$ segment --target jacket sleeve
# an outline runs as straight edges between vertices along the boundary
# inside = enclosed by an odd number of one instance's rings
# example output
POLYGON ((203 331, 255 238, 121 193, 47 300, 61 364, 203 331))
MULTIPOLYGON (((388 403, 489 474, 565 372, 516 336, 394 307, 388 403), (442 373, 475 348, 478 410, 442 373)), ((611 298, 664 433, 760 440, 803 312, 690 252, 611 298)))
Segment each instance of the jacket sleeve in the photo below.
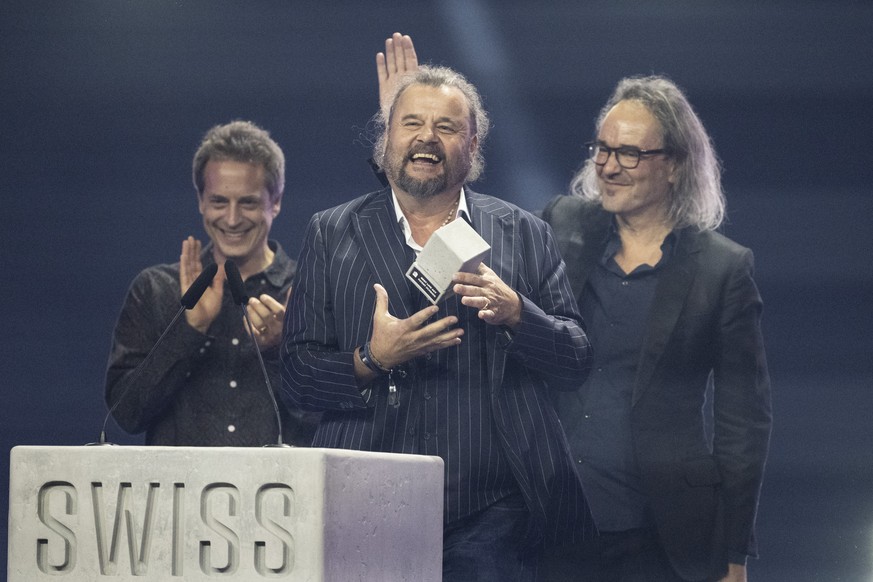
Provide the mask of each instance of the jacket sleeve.
POLYGON ((764 468, 768 450, 771 425, 770 384, 761 329, 762 302, 753 278, 753 257, 751 251, 745 249, 737 258, 727 281, 722 312, 720 316, 716 363, 714 370, 714 433, 713 452, 721 472, 726 521, 728 550, 733 554, 758 555, 753 532, 764 468))
POLYGON ((183 320, 178 321, 156 349, 147 363, 146 358, 179 309, 178 298, 180 294, 177 281, 173 282, 169 276, 159 276, 143 271, 131 284, 114 331, 106 374, 105 398, 115 420, 122 429, 133 434, 145 431, 162 413, 185 383, 187 377, 194 374, 209 353, 212 339, 192 328, 183 320))
POLYGON ((281 347, 282 383, 282 395, 294 406, 303 410, 315 411, 362 409, 367 406, 357 386, 354 370, 354 351, 341 351, 336 331, 337 318, 331 297, 338 282, 330 280, 327 251, 321 213, 312 217, 306 231, 293 292, 286 311, 285 332, 281 347))
POLYGON ((538 374, 545 377, 551 388, 559 390, 576 390, 583 383, 591 367, 591 349, 566 272, 565 265, 558 250, 551 228, 537 219, 520 222, 521 235, 525 245, 523 250, 525 267, 523 276, 517 283, 517 290, 522 298, 522 320, 506 347, 507 353, 538 374))

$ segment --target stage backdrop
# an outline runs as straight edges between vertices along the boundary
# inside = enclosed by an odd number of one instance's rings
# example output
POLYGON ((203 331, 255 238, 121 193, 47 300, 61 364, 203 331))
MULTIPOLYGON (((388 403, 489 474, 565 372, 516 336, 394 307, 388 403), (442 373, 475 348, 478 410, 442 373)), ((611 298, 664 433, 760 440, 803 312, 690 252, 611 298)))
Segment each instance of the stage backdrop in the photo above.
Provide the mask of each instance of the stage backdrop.
MULTIPOLYGON (((287 192, 273 234, 293 256, 299 251, 301 231, 312 213, 378 187, 366 163, 371 143, 368 121, 377 106, 374 56, 395 29, 412 34, 422 60, 457 67, 481 88, 494 122, 486 152, 486 174, 475 187, 535 210, 565 187, 582 160, 598 110, 619 78, 632 74, 665 73, 685 88, 712 135, 724 164, 730 214, 724 233, 756 251, 758 281, 765 300, 765 331, 774 388, 775 427, 759 522, 762 558, 749 565, 754 580, 860 580, 871 572, 873 505, 871 338, 873 176, 870 143, 873 114, 873 6, 864 2, 615 2, 467 0, 428 2, 165 0, 4 0, 0 5, 0 244, 4 314, 0 419, 0 523, 5 523, 9 448, 18 444, 74 445, 96 440, 104 417, 103 374, 111 330, 129 282, 144 266, 176 260, 183 237, 202 234, 190 177, 190 159, 208 127, 237 118, 253 120, 269 129, 288 155, 287 192)), ((111 441, 141 443, 110 424, 111 441)))

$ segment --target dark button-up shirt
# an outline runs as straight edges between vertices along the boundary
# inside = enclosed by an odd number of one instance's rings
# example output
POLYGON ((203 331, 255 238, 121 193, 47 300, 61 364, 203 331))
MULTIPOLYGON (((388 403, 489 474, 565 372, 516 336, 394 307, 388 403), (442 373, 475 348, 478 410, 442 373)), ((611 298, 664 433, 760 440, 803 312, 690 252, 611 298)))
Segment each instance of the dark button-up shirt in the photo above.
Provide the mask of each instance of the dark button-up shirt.
MULTIPOLYGON (((109 407, 117 405, 112 415, 121 427, 131 433, 146 432, 146 444, 196 446, 257 446, 276 443, 278 435, 276 416, 257 357, 255 345, 245 329, 242 309, 234 304, 226 284, 221 310, 204 335, 188 325, 183 315, 169 332, 140 374, 133 374, 180 308, 179 263, 153 266, 144 270, 132 282, 114 331, 106 378, 106 400, 109 407)), ((296 265, 275 241, 269 241, 275 255, 269 268, 245 280, 246 293, 252 297, 267 294, 284 304, 293 279, 296 265)), ((299 444, 312 435, 302 428, 300 420, 291 416, 285 406, 280 403, 285 441, 299 444)), ((280 385, 278 347, 262 353, 274 391, 280 385)), ((211 243, 202 251, 201 260, 204 266, 214 262, 211 243)))
POLYGON ((631 416, 633 387, 647 319, 654 295, 660 269, 670 259, 677 235, 671 233, 662 245, 662 257, 656 266, 642 265, 626 275, 614 259, 622 244, 613 226, 603 255, 589 278, 581 310, 594 351, 594 365, 582 394, 586 394, 582 421, 576 424, 568 437, 580 468, 580 472, 595 522, 602 531, 614 531, 651 526, 632 444, 631 416))

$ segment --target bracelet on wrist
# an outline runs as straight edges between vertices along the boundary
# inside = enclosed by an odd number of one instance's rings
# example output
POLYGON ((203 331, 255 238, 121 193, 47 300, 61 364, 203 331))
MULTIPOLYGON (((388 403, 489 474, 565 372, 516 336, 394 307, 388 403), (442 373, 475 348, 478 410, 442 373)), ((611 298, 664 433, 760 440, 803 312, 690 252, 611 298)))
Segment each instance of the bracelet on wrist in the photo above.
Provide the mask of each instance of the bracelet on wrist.
POLYGON ((359 356, 363 364, 371 371, 379 375, 389 374, 390 370, 385 368, 377 359, 373 357, 370 351, 370 343, 368 340, 359 350, 359 356))

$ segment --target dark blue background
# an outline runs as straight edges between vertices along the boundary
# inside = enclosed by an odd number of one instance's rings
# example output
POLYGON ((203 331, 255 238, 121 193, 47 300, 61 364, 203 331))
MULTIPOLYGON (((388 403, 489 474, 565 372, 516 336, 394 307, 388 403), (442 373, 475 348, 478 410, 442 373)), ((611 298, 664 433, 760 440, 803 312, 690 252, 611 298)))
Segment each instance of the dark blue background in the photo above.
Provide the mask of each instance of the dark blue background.
MULTIPOLYGON (((177 260, 182 238, 202 234, 189 172, 192 154, 207 127, 236 118, 250 119, 269 129, 288 157, 286 198, 272 233, 293 256, 299 251, 301 230, 311 214, 377 187, 365 161, 369 154, 368 121, 377 104, 373 56, 395 29, 412 34, 422 59, 459 68, 482 90, 495 125, 486 149, 487 171, 476 187, 536 210, 565 187, 581 160, 597 112, 620 76, 664 72, 685 88, 712 135, 724 163, 730 215, 725 234, 756 250, 758 281, 765 299, 765 331, 774 390, 775 427, 759 517, 761 559, 750 563, 751 580, 869 580, 873 563, 873 344, 871 340, 873 177, 873 6, 866 2, 615 2, 467 0, 429 2, 161 0, 4 0, 0 5, 0 183, 3 321, 0 433, 2 521, 6 514, 9 448, 20 444, 79 445, 96 439, 104 416, 103 375, 111 330, 129 281, 146 265, 177 260)), ((110 424, 111 441, 140 443, 110 424)))

